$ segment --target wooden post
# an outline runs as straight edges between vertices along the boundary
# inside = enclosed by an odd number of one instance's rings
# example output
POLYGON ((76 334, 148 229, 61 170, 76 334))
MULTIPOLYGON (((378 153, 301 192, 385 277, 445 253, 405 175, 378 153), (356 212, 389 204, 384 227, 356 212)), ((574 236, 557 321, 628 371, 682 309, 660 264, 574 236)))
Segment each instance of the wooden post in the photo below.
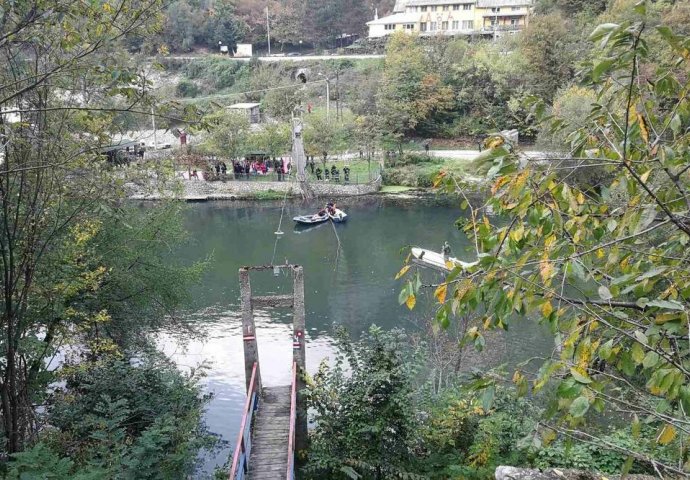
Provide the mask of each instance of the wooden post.
POLYGON ((241 304, 241 311, 243 331, 243 339, 246 387, 249 395, 249 390, 254 362, 257 364, 256 377, 256 384, 257 392, 261 393, 262 385, 261 380, 258 347, 252 306, 250 278, 248 268, 240 268, 239 273, 241 304))
POLYGON ((305 387, 303 376, 306 371, 306 367, 305 330, 306 326, 304 296, 304 283, 303 268, 300 266, 293 266, 293 293, 294 297, 293 308, 293 360, 297 365, 298 370, 297 375, 297 407, 295 441, 295 450, 303 450, 307 448, 308 436, 307 410, 302 391, 305 387))

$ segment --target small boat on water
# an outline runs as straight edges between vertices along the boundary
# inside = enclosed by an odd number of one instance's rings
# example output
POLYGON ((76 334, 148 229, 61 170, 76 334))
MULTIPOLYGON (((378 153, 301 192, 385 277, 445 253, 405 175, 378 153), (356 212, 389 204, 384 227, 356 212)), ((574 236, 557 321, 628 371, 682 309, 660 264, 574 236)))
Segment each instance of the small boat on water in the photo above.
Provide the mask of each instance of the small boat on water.
POLYGON ((328 214, 330 219, 335 223, 342 223, 346 221, 348 216, 345 212, 337 208, 332 209, 328 214))
POLYGON ((313 225, 321 223, 328 221, 330 217, 328 213, 324 211, 312 215, 298 216, 294 217, 293 220, 299 224, 306 225, 313 225))
POLYGON ((465 262, 453 257, 444 257, 442 253, 416 247, 412 247, 411 252, 412 256, 415 262, 424 266, 445 272, 449 272, 458 266, 465 270, 469 269, 478 265, 478 262, 465 262))

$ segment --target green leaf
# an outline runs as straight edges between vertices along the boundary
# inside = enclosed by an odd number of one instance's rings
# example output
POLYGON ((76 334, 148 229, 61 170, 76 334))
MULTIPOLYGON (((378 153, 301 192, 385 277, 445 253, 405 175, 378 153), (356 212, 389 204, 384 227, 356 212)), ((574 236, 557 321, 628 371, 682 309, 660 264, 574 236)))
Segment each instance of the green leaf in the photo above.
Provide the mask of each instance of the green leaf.
POLYGON ((584 375, 574 368, 570 368, 570 372, 573 378, 578 382, 584 384, 588 384, 592 383, 592 380, 588 377, 584 375))
POLYGON ((588 399, 583 396, 579 396, 581 397, 576 398, 570 406, 569 412, 573 417, 577 418, 581 418, 586 414, 589 409, 590 404, 588 399))
POLYGON ((612 299, 613 297, 610 291, 606 286, 603 285, 599 287, 598 292, 601 299, 606 301, 612 299))
POLYGON ((642 281, 646 279, 652 278, 659 275, 667 270, 667 268, 665 267, 658 267, 644 273, 636 278, 637 281, 642 281))
POLYGON ((643 361, 642 363, 644 368, 653 368, 659 363, 660 357, 657 353, 653 351, 649 351, 645 356, 643 361))
POLYGON ((340 469, 341 472, 347 475, 350 479, 354 480, 358 480, 362 478, 352 467, 348 466, 342 466, 340 469))
MULTIPOLYGON (((605 72, 606 73, 614 63, 615 59, 607 59, 598 63, 594 68, 592 72, 592 79, 597 82, 605 72)), ((610 229, 611 232, 614 229, 610 229)))
POLYGON ((672 310, 682 311, 686 310, 683 304, 677 301, 673 300, 654 300, 652 301, 648 301, 646 304, 647 307, 655 307, 672 310))
POLYGON ((493 404, 494 399, 495 395, 495 386, 487 387, 481 397, 482 407, 485 412, 489 412, 493 404))
POLYGON ((631 349, 631 356, 634 362, 638 365, 643 363, 645 356, 644 350, 643 349, 640 345, 639 343, 634 343, 631 349))

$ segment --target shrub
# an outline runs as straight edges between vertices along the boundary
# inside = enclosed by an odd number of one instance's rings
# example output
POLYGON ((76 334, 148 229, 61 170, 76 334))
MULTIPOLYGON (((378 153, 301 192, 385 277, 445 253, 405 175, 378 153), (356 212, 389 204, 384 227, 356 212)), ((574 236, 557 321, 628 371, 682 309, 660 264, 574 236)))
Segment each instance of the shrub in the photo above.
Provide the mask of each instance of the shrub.
POLYGON ((194 83, 190 81, 184 80, 178 83, 176 87, 176 93, 178 97, 182 97, 186 98, 191 97, 196 97, 201 91, 199 87, 194 83))

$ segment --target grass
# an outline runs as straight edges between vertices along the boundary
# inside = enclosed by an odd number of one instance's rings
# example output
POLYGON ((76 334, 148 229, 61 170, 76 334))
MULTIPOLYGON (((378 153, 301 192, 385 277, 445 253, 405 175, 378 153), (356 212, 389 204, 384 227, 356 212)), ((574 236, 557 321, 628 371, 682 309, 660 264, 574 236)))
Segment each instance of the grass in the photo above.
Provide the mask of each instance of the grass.
POLYGON ((415 188, 414 187, 395 185, 386 185, 381 188, 380 193, 386 193, 390 194, 403 193, 408 191, 415 190, 415 188))

